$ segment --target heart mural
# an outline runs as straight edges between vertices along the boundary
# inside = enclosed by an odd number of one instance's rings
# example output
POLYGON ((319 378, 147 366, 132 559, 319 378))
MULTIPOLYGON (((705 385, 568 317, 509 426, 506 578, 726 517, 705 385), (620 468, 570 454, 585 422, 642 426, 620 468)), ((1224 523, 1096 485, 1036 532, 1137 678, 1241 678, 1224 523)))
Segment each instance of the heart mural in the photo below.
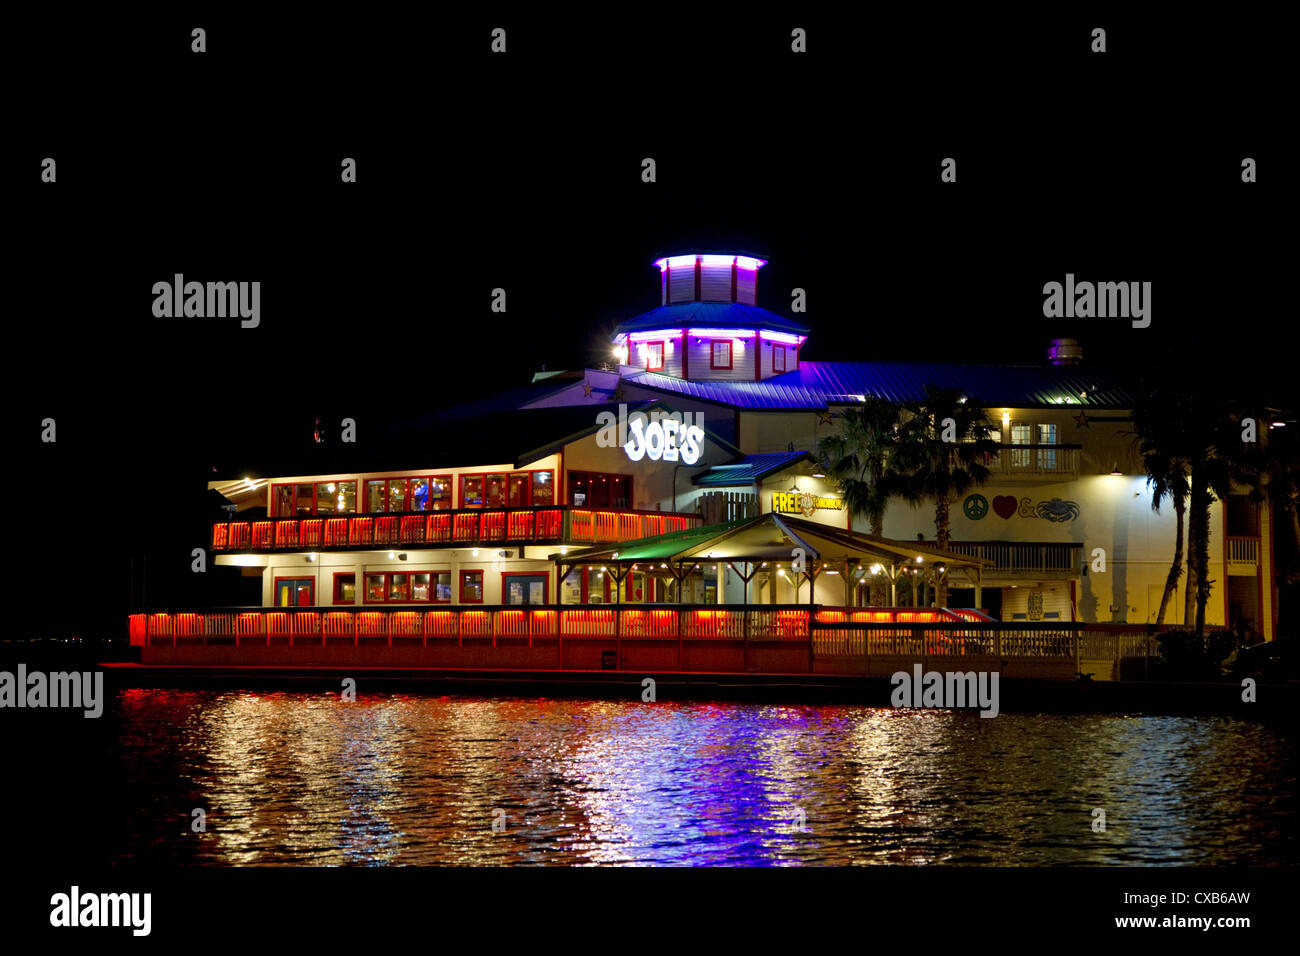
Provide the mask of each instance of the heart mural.
POLYGON ((1016 513, 1019 506, 1017 500, 1014 496, 995 496, 992 501, 992 508, 997 515, 1004 519, 1008 519, 1016 513))

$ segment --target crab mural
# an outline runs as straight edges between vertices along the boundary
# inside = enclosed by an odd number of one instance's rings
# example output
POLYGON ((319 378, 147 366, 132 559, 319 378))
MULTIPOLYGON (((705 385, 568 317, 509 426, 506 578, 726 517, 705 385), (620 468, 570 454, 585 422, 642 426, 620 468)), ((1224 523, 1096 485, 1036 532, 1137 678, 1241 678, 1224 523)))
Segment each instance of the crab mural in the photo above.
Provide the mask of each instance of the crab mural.
POLYGON ((1049 521, 1059 523, 1076 520, 1080 515, 1080 507, 1077 502, 1058 498, 1039 502, 1035 509, 1037 516, 1049 521))

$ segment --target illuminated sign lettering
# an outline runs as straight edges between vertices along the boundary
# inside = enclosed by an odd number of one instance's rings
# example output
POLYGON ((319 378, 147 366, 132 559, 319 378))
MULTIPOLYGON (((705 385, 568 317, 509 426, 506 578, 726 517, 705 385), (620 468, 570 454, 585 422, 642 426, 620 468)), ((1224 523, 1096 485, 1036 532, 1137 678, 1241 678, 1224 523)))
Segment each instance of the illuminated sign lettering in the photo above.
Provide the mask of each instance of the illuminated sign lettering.
POLYGON ((684 425, 670 417, 647 423, 638 417, 628 420, 628 427, 631 437, 623 447, 629 459, 635 462, 647 457, 651 460, 680 461, 688 465, 694 465, 700 458, 704 433, 703 429, 695 425, 684 425))
POLYGON ((778 513, 799 514, 810 516, 817 510, 842 510, 844 505, 842 498, 817 496, 809 493, 789 492, 773 492, 772 497, 772 505, 771 510, 778 513))

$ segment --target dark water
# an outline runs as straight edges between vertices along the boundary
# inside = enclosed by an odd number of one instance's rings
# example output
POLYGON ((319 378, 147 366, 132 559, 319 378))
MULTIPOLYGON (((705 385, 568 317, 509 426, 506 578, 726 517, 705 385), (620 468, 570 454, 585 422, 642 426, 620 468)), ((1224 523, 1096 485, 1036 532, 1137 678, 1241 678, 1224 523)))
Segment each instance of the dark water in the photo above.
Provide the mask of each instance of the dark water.
POLYGON ((99 721, 98 766, 112 779, 99 784, 104 833, 99 850, 108 860, 224 864, 1162 864, 1293 864, 1297 859, 1297 746, 1283 728, 1232 719, 1004 714, 989 720, 967 713, 853 707, 372 696, 344 705, 336 695, 127 689, 99 721), (207 832, 190 833, 191 809, 206 810, 207 832), (1094 833, 1092 809, 1105 809, 1106 831, 1094 833), (504 832, 493 832, 494 811, 504 811, 504 832))

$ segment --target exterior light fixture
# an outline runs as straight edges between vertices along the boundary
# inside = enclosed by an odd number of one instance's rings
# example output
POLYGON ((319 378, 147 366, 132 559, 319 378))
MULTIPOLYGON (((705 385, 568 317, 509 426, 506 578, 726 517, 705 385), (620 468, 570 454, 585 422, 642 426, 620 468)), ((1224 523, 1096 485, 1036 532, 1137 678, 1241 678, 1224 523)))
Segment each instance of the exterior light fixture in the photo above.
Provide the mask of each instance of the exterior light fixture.
POLYGON ((405 553, 399 553, 398 556, 398 560, 402 561, 406 561, 408 559, 408 555, 405 553))
POLYGON ((479 548, 475 548, 473 549, 472 550, 472 556, 474 557, 478 557, 479 552, 479 548))
POLYGON ((872 574, 877 574, 881 573, 883 569, 881 565, 877 563, 872 565, 870 569, 872 574))
POLYGON ((396 557, 396 552, 390 551, 387 556, 390 561, 396 557))
POLYGON ((915 560, 917 564, 923 563, 923 556, 918 555, 915 560))
POLYGON ((309 553, 305 555, 306 562, 311 563, 316 561, 318 556, 316 553, 309 553))
POLYGON ((247 486, 247 487, 251 488, 255 487, 255 481, 250 477, 245 476, 244 480, 247 486))
MULTIPOLYGON (((1001 417, 1002 424, 1004 429, 1008 429, 1010 425, 1010 415, 1009 411, 1004 409, 1002 412, 1001 417)), ((1004 435, 1004 440, 1007 438, 1004 435)))
POLYGON ((1123 473, 1120 469, 1117 462, 1113 464, 1113 466, 1110 475, 1117 477, 1122 477, 1123 473))
POLYGON ((562 547, 560 548, 560 552, 563 556, 563 554, 567 554, 568 548, 566 547, 562 547))

